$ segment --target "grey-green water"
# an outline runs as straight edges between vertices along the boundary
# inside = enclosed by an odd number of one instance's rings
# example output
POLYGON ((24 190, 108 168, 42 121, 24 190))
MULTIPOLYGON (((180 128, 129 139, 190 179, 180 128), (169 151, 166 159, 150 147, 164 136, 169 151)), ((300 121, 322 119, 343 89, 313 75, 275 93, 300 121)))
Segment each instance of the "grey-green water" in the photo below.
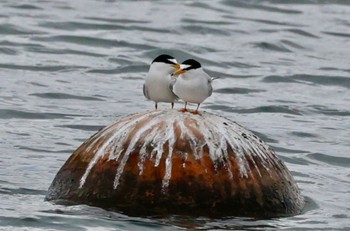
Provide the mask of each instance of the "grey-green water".
MULTIPOLYGON (((12 1, 0 1, 0 228, 0 230, 174 230, 186 228, 199 229, 229 229, 350 230, 350 61, 350 1, 304 0, 236 1, 232 0, 208 1, 118 1, 107 0, 12 1), (170 53, 180 61, 190 58, 198 59, 209 73, 220 78, 214 82, 214 94, 202 105, 202 110, 223 115, 253 131, 274 148, 292 172, 307 200, 307 204, 303 214, 293 217, 265 220, 238 218, 214 219, 176 216, 164 218, 150 217, 144 218, 132 217, 87 206, 60 206, 44 202, 46 191, 58 170, 74 150, 86 139, 100 128, 123 116, 153 108, 153 103, 145 100, 142 93, 142 84, 150 62, 160 53, 170 53)), ((167 108, 167 104, 159 107, 167 108)))

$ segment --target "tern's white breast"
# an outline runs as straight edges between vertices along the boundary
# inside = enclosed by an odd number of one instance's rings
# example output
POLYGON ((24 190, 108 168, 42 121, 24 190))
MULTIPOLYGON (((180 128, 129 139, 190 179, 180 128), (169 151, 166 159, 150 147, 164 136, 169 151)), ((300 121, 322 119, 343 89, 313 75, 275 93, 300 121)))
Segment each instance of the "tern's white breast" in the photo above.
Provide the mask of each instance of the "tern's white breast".
POLYGON ((171 75, 170 77, 171 72, 175 71, 176 69, 171 67, 167 64, 152 64, 152 65, 147 76, 145 80, 145 85, 147 92, 148 95, 150 99, 156 102, 174 102, 176 98, 170 89, 169 84, 170 86, 171 75))
POLYGON ((211 87, 207 77, 200 72, 198 70, 198 76, 197 73, 193 73, 193 74, 188 72, 183 74, 178 77, 174 86, 174 93, 183 100, 187 102, 194 103, 202 103, 206 98, 210 96, 211 92, 211 87))

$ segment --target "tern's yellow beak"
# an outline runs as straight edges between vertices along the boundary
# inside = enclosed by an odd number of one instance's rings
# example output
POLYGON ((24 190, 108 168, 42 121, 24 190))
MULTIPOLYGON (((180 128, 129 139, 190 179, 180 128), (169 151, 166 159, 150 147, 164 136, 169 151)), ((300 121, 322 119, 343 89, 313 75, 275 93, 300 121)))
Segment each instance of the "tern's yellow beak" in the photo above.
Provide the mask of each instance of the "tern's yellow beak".
POLYGON ((176 63, 177 64, 172 64, 172 68, 173 67, 177 69, 180 69, 180 64, 176 63))
POLYGON ((177 76, 186 72, 186 70, 182 69, 180 69, 176 71, 171 74, 173 76, 177 76))

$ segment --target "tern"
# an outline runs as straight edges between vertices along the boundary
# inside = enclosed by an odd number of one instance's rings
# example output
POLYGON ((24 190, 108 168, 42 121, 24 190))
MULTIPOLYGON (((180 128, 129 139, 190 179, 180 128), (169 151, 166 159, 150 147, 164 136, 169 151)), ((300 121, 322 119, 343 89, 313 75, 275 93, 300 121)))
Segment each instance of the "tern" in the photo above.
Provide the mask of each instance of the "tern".
POLYGON ((189 59, 180 64, 180 69, 171 74, 176 77, 176 81, 174 81, 172 87, 174 94, 185 102, 185 108, 181 111, 186 112, 187 110, 187 103, 196 103, 197 107, 194 113, 198 115, 198 110, 201 103, 212 94, 213 89, 212 88, 212 84, 213 78, 211 77, 204 71, 199 62, 193 59, 189 59))
POLYGON ((177 96, 173 92, 171 88, 171 84, 173 80, 171 73, 172 73, 180 68, 180 64, 178 64, 176 59, 171 56, 166 54, 162 54, 157 57, 153 60, 151 64, 143 86, 143 93, 146 98, 155 102, 155 110, 157 110, 159 102, 166 102, 171 103, 171 108, 175 107, 174 106, 174 102, 177 100, 177 96))

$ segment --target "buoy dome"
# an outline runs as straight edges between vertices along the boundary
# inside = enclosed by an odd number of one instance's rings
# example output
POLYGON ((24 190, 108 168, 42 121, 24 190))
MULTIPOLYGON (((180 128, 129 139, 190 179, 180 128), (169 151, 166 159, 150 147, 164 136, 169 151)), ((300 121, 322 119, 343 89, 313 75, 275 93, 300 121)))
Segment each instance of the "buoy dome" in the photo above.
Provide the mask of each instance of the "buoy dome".
POLYGON ((64 201, 87 204, 117 210, 134 215, 167 214, 185 214, 211 216, 236 216, 269 217, 292 215, 300 213, 304 204, 303 198, 292 176, 284 164, 264 142, 251 132, 234 122, 214 114, 203 112, 199 115, 171 110, 140 113, 124 118, 102 129, 82 144, 71 156, 57 174, 48 191, 47 200, 64 201))

